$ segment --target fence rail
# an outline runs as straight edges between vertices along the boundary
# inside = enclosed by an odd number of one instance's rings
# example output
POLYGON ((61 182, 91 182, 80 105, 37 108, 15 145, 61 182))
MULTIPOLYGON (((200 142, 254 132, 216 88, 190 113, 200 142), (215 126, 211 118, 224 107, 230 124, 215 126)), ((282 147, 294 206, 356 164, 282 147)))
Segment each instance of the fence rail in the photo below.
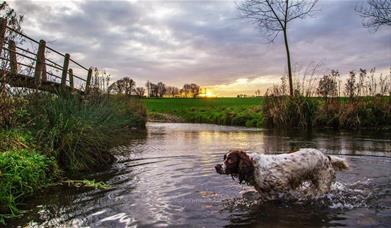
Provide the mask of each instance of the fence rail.
POLYGON ((84 94, 87 94, 90 90, 92 75, 92 67, 87 68, 73 59, 71 57, 68 53, 62 53, 46 45, 46 41, 42 40, 38 41, 27 35, 7 25, 7 19, 3 18, 0 18, 0 59, 6 63, 2 66, 8 66, 3 69, 0 69, 0 77, 8 77, 6 82, 12 86, 31 88, 55 93, 61 90, 69 90, 84 94), (10 31, 34 43, 38 48, 36 53, 20 46, 17 46, 14 40, 6 40, 7 31, 10 31), (86 72, 85 77, 76 75, 73 69, 69 67, 71 62, 86 72), (59 58, 64 60, 62 64, 61 64, 52 59, 47 58, 46 53, 53 52, 61 57, 59 58), (32 70, 32 75, 27 75, 19 72, 20 70, 18 66, 22 66, 32 70), (78 79, 83 83, 85 83, 85 89, 75 88, 74 79, 78 79), (21 61, 18 61, 18 57, 27 59, 33 63, 31 64, 26 64, 21 61), (54 69, 61 72, 60 76, 54 74, 46 68, 54 69), (61 79, 60 83, 56 81, 52 81, 48 78, 48 74, 53 78, 61 79), (7 80, 11 78, 14 80, 7 80))

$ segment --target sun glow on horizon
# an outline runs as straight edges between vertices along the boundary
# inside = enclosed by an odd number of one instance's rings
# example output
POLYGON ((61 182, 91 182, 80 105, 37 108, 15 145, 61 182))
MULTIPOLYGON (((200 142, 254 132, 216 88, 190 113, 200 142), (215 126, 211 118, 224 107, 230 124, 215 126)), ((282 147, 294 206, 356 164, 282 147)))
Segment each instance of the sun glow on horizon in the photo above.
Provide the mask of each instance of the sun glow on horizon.
POLYGON ((205 93, 205 97, 216 97, 216 96, 212 91, 208 91, 205 93))
POLYGON ((209 88, 201 88, 200 92, 199 97, 209 98, 213 97, 217 97, 217 95, 209 88))

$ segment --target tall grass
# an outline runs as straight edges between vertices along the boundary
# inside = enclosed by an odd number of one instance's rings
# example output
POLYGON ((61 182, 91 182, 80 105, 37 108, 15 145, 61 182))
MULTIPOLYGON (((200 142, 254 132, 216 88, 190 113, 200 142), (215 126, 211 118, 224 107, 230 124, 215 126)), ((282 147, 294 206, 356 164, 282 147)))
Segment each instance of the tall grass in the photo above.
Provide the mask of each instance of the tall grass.
POLYGON ((368 128, 382 129, 391 127, 391 73, 388 78, 381 75, 376 78, 374 69, 370 70, 368 75, 366 70, 360 69, 358 76, 352 71, 346 79, 345 84, 342 84, 342 79, 338 71, 333 71, 329 74, 324 76, 318 81, 318 85, 314 87, 296 89, 295 95, 291 97, 286 96, 284 79, 280 85, 269 89, 265 97, 265 104, 263 108, 264 122, 265 126, 283 128, 287 127, 300 128, 305 128, 318 127, 351 129, 368 128), (340 97, 342 87, 346 89, 343 93, 347 96, 345 97, 340 97), (309 96, 316 93, 317 97, 309 96))
POLYGON ((40 93, 31 93, 20 96, 9 97, 18 100, 18 106, 14 106, 13 113, 18 116, 7 116, 0 129, 0 223, 4 223, 4 219, 17 215, 19 211, 17 205, 26 197, 58 176, 60 168, 68 174, 76 174, 77 172, 101 168, 109 165, 114 161, 114 157, 108 152, 112 147, 122 144, 126 144, 134 132, 144 128, 146 115, 144 105, 138 99, 122 96, 110 96, 96 94, 88 97, 66 94, 60 96, 40 93))
POLYGON ((60 166, 69 171, 76 171, 96 169, 111 164, 114 158, 109 152, 109 149, 126 140, 135 128, 143 128, 145 125, 145 118, 142 104, 135 99, 131 99, 126 97, 115 97, 99 96, 92 99, 83 99, 79 96, 72 95, 56 97, 58 96, 44 95, 46 96, 35 97, 27 107, 30 119, 26 124, 33 133, 42 150, 47 151, 56 157, 60 166))

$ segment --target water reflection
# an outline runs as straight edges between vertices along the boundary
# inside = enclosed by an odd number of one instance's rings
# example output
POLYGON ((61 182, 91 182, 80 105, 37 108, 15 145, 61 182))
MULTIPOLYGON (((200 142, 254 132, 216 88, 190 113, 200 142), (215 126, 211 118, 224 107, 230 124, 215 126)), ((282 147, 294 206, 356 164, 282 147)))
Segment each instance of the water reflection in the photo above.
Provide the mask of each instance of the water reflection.
POLYGON ((130 141, 129 146, 119 147, 112 151, 117 154, 118 161, 112 168, 87 176, 110 184, 112 188, 104 191, 56 187, 49 189, 38 195, 29 202, 29 211, 23 218, 14 221, 11 225, 76 226, 126 227, 135 225, 146 226, 160 226, 169 225, 207 227, 242 225, 285 226, 332 226, 345 225, 356 226, 364 224, 375 225, 390 225, 391 205, 391 157, 391 136, 389 132, 370 132, 300 131, 280 131, 197 124, 174 124, 152 123, 148 125, 148 133, 130 141), (241 192, 252 191, 251 187, 239 185, 227 177, 217 175, 213 167, 229 149, 236 148, 263 153, 280 153, 294 150, 303 147, 311 147, 318 148, 327 153, 345 155, 353 168, 348 172, 338 174, 337 179, 339 184, 324 201, 289 204, 282 202, 272 202, 261 205, 242 196, 241 192))

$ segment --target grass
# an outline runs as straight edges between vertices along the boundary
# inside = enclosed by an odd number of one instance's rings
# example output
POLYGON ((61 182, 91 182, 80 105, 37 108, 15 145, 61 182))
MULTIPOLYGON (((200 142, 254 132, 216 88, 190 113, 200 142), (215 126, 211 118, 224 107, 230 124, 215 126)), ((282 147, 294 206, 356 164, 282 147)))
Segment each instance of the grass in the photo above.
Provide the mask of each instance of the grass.
MULTIPOLYGON (((24 198, 30 195, 38 189, 52 183, 61 175, 71 175, 90 170, 101 169, 109 165, 115 160, 108 150, 118 145, 126 144, 134 132, 145 128, 146 111, 143 104, 139 99, 122 96, 100 96, 84 97, 66 94, 59 96, 37 93, 14 98, 9 97, 7 102, 11 99, 23 100, 20 106, 14 106, 13 114, 2 118, 0 124, 0 223, 4 223, 6 218, 16 217, 20 213, 18 206, 24 198)), ((72 181, 81 186, 101 188, 108 187, 102 183, 86 180, 72 181)))
POLYGON ((130 134, 132 128, 143 128, 145 121, 143 115, 139 113, 138 101, 123 97, 101 97, 89 100, 82 100, 79 96, 59 97, 44 96, 34 100, 33 104, 27 107, 31 117, 28 126, 42 146, 43 150, 53 154, 57 159, 59 165, 68 171, 79 171, 95 169, 111 164, 113 160, 113 156, 108 153, 109 149, 125 141, 130 134))
POLYGON ((353 129, 365 128, 382 129, 391 127, 391 100, 390 96, 375 96, 355 97, 351 99, 344 97, 331 98, 313 97, 298 95, 291 97, 276 94, 259 98, 216 98, 198 99, 176 98, 160 98, 143 99, 148 111, 148 116, 152 119, 169 122, 174 122, 178 121, 194 123, 206 123, 252 127, 285 128, 320 128, 353 129))
POLYGON ((265 103, 263 107, 264 123, 265 127, 278 128, 323 128, 346 129, 350 130, 355 129, 391 129, 391 96, 379 96, 357 97, 350 99, 338 97, 329 99, 309 97, 298 95, 293 97, 285 96, 265 96, 265 103))
POLYGON ((4 219, 15 216, 19 213, 18 204, 24 198, 43 186, 50 182, 51 178, 55 178, 58 169, 54 160, 49 158, 33 148, 33 139, 30 133, 19 130, 4 131, 0 131, 0 216, 0 223, 4 223, 4 219))
POLYGON ((143 99, 148 112, 148 117, 158 117, 162 114, 168 114, 181 118, 184 122, 199 123, 208 123, 226 125, 231 125, 253 127, 261 127, 263 122, 261 108, 263 103, 263 99, 259 97, 254 97, 250 98, 201 98, 197 99, 179 98, 157 98, 143 99))

